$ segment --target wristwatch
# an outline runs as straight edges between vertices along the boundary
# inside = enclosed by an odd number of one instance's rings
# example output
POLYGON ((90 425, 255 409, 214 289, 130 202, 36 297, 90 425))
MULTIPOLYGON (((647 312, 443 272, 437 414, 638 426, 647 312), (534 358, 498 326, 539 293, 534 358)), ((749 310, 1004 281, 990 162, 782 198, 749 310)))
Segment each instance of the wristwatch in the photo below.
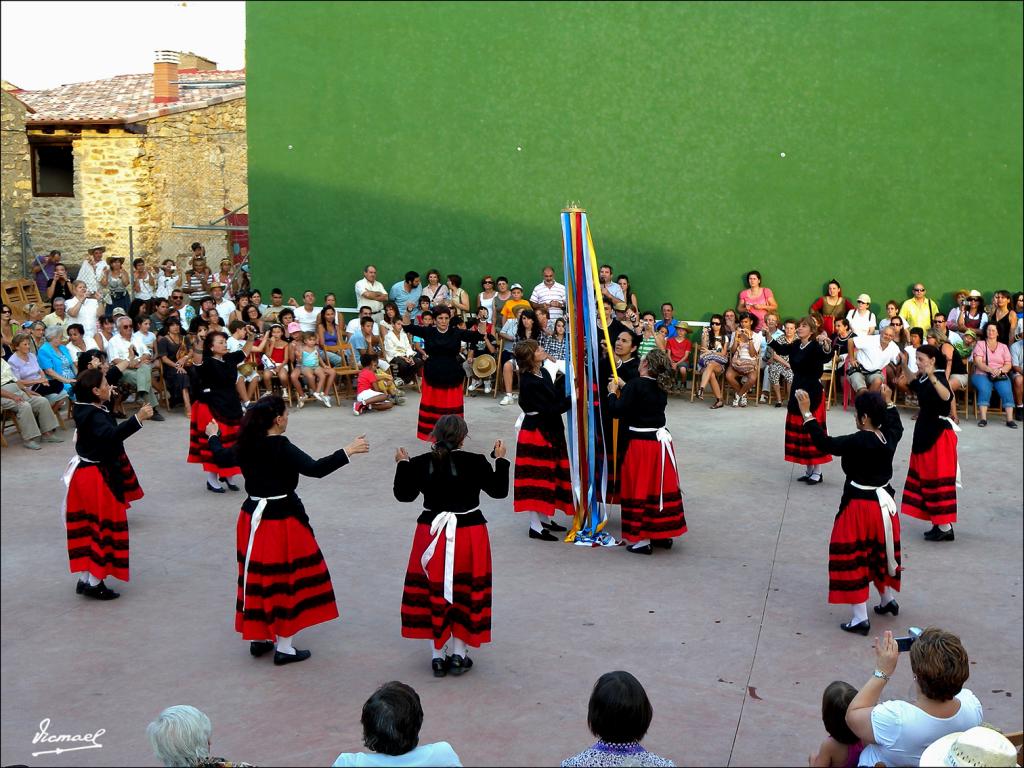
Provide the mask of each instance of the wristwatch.
POLYGON ((873 676, 884 681, 889 681, 891 676, 887 674, 876 668, 873 672, 873 676))
POLYGON ((802 414, 804 420, 809 420, 814 418, 814 414, 810 411, 807 411, 802 414))

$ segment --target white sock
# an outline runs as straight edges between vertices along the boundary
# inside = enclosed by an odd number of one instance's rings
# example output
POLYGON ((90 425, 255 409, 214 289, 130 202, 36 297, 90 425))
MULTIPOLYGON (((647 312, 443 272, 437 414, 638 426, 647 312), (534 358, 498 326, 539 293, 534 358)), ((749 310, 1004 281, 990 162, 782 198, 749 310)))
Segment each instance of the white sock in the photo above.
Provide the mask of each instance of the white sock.
POLYGON ((292 641, 294 636, 285 637, 278 635, 277 638, 276 649, 278 652, 290 655, 295 655, 295 649, 293 648, 292 641))
POLYGON ((438 649, 433 645, 433 641, 431 641, 432 659, 444 659, 446 654, 445 653, 445 647, 438 649))
POLYGON ((939 530, 945 532, 951 531, 952 529, 952 525, 947 523, 948 524, 943 524, 938 526, 939 530))
POLYGON ((855 625, 864 622, 868 620, 867 609, 867 602, 851 605, 853 613, 850 624, 855 625))
POLYGON ((536 512, 530 512, 530 528, 535 531, 539 533, 543 531, 543 528, 541 524, 541 516, 536 512))
POLYGON ((805 465, 805 477, 810 477, 813 473, 816 468, 816 465, 805 465))
POLYGON ((896 592, 892 587, 886 586, 883 591, 881 605, 887 605, 892 602, 896 600, 896 592))
POLYGON ((207 480, 213 487, 220 488, 224 487, 220 480, 219 474, 216 472, 206 472, 207 480))
POLYGON ((464 658, 466 658, 468 654, 468 650, 465 642, 453 636, 452 639, 453 651, 453 655, 458 655, 464 658))
POLYGON ((635 548, 639 548, 645 546, 650 545, 651 541, 648 537, 634 542, 631 546, 635 548))
POLYGON ((87 584, 89 583, 89 575, 90 575, 88 571, 83 571, 78 574, 80 582, 87 584))
POLYGON ((95 587, 100 584, 102 580, 93 575, 89 572, 88 577, 89 586, 95 587))

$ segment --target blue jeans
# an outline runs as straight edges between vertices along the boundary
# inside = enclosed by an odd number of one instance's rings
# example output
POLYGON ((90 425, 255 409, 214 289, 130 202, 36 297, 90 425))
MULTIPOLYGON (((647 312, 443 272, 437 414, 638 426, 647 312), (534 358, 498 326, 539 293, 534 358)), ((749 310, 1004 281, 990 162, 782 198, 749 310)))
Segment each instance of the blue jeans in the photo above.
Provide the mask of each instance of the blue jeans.
POLYGON ((328 350, 325 350, 330 366, 336 367, 340 365, 342 361, 342 357, 336 353, 328 350))
POLYGON ((1003 380, 993 381, 985 373, 975 373, 970 376, 977 393, 977 404, 986 407, 990 404, 993 389, 997 391, 1003 408, 1013 407, 1013 396, 1011 382, 1008 378, 1003 380))

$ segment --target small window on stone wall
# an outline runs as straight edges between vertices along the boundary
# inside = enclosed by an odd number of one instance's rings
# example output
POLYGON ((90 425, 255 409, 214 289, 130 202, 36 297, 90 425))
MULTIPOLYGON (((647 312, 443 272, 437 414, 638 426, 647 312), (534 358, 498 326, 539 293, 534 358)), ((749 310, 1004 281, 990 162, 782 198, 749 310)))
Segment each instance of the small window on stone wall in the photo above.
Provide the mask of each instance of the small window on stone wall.
POLYGON ((33 195, 38 196, 74 196, 74 166, 72 144, 33 144, 33 195))

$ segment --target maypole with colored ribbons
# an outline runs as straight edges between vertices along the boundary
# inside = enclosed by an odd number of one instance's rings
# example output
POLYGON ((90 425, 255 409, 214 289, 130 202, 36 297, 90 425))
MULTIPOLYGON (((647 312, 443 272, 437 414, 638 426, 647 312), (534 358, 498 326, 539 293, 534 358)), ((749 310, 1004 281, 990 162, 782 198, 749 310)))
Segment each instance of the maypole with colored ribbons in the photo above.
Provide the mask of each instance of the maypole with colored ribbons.
POLYGON ((616 375, 614 354, 600 290, 597 259, 589 227, 586 211, 572 204, 561 213, 566 293, 566 388, 572 404, 568 416, 568 451, 575 506, 574 523, 565 540, 586 546, 615 545, 615 540, 602 530, 607 519, 605 508, 608 467, 606 451, 601 448, 612 438, 602 436, 601 383, 599 374, 600 346, 605 344, 612 374, 616 375))

